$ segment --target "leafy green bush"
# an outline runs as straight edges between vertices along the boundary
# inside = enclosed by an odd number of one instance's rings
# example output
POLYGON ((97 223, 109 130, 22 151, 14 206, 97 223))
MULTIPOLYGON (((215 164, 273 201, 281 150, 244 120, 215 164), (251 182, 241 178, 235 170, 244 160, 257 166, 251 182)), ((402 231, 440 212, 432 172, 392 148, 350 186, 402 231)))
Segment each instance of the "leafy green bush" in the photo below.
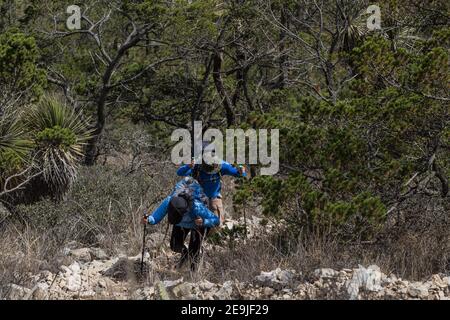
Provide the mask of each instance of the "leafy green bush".
POLYGON ((6 149, 8 150, 2 151, 0 153, 0 169, 2 173, 2 175, 6 176, 20 169, 20 167, 22 163, 22 159, 17 152, 14 151, 10 149, 6 149))
POLYGON ((76 135, 71 129, 67 128, 62 128, 58 125, 51 128, 46 128, 36 134, 36 140, 37 144, 41 147, 50 145, 54 147, 61 147, 63 151, 67 151, 70 147, 76 143, 77 139, 76 135))
POLYGON ((7 92, 10 94, 19 94, 22 101, 28 100, 26 98, 33 100, 42 94, 46 79, 44 70, 40 68, 37 62, 39 55, 39 50, 37 46, 36 41, 32 36, 28 36, 16 29, 12 29, 0 34, 0 92, 7 92))

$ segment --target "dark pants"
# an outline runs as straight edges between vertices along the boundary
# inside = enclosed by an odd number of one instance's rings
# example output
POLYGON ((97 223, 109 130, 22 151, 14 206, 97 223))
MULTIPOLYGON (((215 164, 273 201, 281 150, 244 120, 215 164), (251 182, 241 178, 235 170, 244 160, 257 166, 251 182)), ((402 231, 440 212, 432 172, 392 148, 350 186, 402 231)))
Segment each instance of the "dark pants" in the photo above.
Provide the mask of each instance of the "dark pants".
POLYGON ((181 258, 178 264, 180 266, 189 259, 191 263, 191 269, 195 270, 199 261, 200 257, 200 253, 202 242, 205 232, 205 228, 190 229, 181 227, 174 225, 172 231, 170 243, 170 247, 174 252, 181 253, 181 258), (190 237, 189 246, 187 249, 184 243, 186 238, 190 232, 190 237))

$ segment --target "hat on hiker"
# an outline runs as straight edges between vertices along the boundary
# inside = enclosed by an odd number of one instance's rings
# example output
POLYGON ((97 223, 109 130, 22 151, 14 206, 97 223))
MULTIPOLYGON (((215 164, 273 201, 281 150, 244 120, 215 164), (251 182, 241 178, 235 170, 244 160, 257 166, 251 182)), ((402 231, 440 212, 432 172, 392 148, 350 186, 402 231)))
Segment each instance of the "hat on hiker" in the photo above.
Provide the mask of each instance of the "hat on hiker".
POLYGON ((221 167, 221 159, 217 156, 216 151, 216 144, 208 141, 204 141, 202 142, 203 146, 203 160, 200 166, 201 170, 202 171, 210 174, 217 173, 220 171, 221 167), (208 148, 208 158, 205 157, 205 149, 208 148))
POLYGON ((203 162, 201 165, 201 170, 206 173, 211 174, 217 173, 220 171, 221 167, 222 166, 218 163, 209 163, 203 162))
POLYGON ((170 224, 176 224, 180 223, 184 215, 188 210, 188 203, 184 197, 179 196, 175 196, 170 200, 168 208, 168 220, 170 224))

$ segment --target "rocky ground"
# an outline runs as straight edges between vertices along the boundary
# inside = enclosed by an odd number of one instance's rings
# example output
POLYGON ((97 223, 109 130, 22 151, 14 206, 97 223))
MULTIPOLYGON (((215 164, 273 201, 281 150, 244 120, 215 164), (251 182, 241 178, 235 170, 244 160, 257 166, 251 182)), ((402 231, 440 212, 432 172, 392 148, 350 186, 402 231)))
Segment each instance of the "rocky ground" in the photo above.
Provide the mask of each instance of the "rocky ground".
MULTIPOLYGON (((55 273, 45 270, 36 275, 30 275, 33 285, 27 288, 10 283, 9 299, 405 299, 450 300, 450 275, 435 274, 425 282, 411 282, 398 278, 394 274, 386 275, 375 265, 351 269, 335 270, 326 268, 314 270, 310 275, 303 275, 295 270, 282 270, 262 271, 258 276, 245 282, 229 281, 222 283, 213 283, 202 279, 201 274, 191 274, 188 269, 175 272, 170 270, 176 258, 166 246, 157 246, 164 241, 164 234, 154 233, 149 236, 148 247, 152 249, 145 254, 144 277, 140 271, 140 255, 133 257, 122 255, 110 257, 101 248, 87 248, 65 247, 64 252, 70 262, 61 266, 59 272, 55 273), (149 282, 153 285, 143 285, 149 282)), ((247 236, 252 237, 270 230, 274 226, 261 222, 261 218, 253 217, 247 221, 247 236)), ((236 226, 243 226, 242 221, 228 220, 223 227, 230 237, 236 226)), ((201 268, 209 268, 206 261, 201 268)), ((210 250, 212 245, 208 244, 205 250, 210 250)))

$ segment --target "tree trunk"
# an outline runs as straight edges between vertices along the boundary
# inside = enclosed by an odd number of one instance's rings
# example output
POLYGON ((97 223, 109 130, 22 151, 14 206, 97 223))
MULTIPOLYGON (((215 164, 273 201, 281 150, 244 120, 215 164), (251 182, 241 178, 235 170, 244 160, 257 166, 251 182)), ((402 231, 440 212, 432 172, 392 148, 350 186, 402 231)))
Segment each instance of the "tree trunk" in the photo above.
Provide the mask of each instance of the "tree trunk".
POLYGON ((94 131, 94 135, 92 139, 88 141, 87 147, 86 149, 85 164, 91 166, 89 165, 94 165, 97 159, 98 155, 98 147, 101 140, 102 135, 105 124, 105 104, 107 95, 109 91, 105 88, 102 92, 97 102, 97 117, 95 126, 94 131))
MULTIPOLYGON (((277 87, 281 89, 283 89, 286 87, 286 83, 288 79, 287 64, 288 59, 287 58, 287 54, 285 53, 286 47, 285 41, 287 36, 285 30, 281 27, 280 33, 279 52, 280 56, 279 61, 279 69, 280 75, 277 87)), ((288 22, 287 15, 284 8, 281 8, 281 13, 280 22, 284 27, 288 28, 288 22)))
POLYGON ((221 73, 222 61, 222 53, 217 52, 214 56, 213 69, 213 77, 216 89, 222 101, 222 104, 225 110, 226 114, 227 121, 227 125, 230 126, 234 125, 235 121, 235 115, 232 106, 232 102, 226 91, 223 81, 221 73))
POLYGON ((94 165, 98 156, 98 146, 101 140, 106 120, 105 106, 107 97, 111 88, 110 83, 112 75, 117 68, 121 60, 128 50, 138 44, 141 39, 141 35, 137 32, 130 35, 126 42, 119 48, 115 57, 109 63, 102 78, 102 85, 100 93, 96 103, 97 107, 97 115, 96 124, 94 128, 94 137, 89 141, 86 149, 85 164, 88 165, 94 165))

